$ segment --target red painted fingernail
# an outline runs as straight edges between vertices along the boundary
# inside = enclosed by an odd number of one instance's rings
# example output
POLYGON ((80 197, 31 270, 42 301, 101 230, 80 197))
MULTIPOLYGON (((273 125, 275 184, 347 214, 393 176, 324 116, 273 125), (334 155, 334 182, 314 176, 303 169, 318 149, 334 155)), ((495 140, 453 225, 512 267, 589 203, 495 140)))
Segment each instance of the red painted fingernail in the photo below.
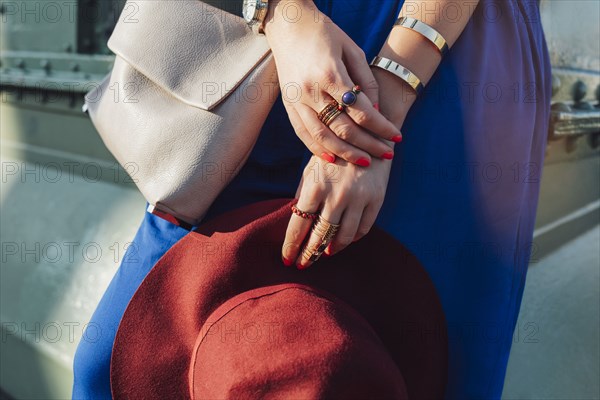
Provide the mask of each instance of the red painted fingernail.
POLYGON ((361 158, 356 161, 357 166, 358 165, 364 167, 368 167, 370 165, 370 161, 366 158, 361 158))
POLYGON ((288 260, 288 259, 282 256, 282 260, 285 266, 288 267, 292 265, 293 265, 293 261, 292 260, 288 260))
POLYGON ((392 152, 387 152, 382 155, 382 158, 390 160, 393 159, 394 155, 394 153, 392 152))
POLYGON ((334 163, 335 161, 335 157, 329 154, 324 152, 325 153, 322 153, 321 157, 325 160, 330 163, 334 163))
POLYGON ((297 269, 302 270, 307 268, 309 266, 304 266, 299 263, 296 264, 297 269))
POLYGON ((374 103, 373 106, 378 112, 380 110, 379 103, 377 102, 378 103, 374 103))
POLYGON ((402 141, 402 135, 397 135, 393 137, 392 138, 391 140, 396 143, 398 143, 402 141))

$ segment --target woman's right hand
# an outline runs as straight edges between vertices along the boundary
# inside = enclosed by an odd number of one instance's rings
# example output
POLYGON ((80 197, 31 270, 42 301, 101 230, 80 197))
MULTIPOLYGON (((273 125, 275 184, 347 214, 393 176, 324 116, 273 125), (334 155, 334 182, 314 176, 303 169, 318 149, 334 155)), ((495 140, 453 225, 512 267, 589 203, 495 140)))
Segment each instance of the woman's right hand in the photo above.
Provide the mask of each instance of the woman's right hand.
POLYGON ((331 162, 337 157, 361 166, 369 166, 372 157, 389 159, 393 158, 393 148, 382 139, 398 142, 402 139, 399 129, 376 110, 378 99, 378 86, 363 51, 353 40, 325 15, 319 11, 311 0, 270 0, 268 14, 264 29, 276 63, 283 102, 296 133, 313 154, 331 162), (354 85, 359 85, 363 92, 357 96, 357 102, 348 108, 327 127, 318 119, 317 114, 333 99, 340 101, 343 93, 352 89, 354 85))

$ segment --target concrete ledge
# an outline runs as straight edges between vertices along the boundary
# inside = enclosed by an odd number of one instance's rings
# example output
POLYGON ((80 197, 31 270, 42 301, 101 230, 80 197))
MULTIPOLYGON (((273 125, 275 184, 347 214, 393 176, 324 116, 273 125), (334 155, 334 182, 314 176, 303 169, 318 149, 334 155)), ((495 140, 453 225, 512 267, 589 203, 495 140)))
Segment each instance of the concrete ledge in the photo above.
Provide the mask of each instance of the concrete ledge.
POLYGON ((133 239, 145 211, 145 201, 137 191, 122 185, 90 180, 76 174, 67 174, 49 179, 38 173, 41 164, 4 155, 0 159, 2 165, 16 165, 27 170, 26 174, 3 175, 0 196, 1 240, 0 295, 0 314, 2 341, 0 356, 0 387, 13 398, 42 399, 71 398, 73 356, 85 326, 119 265, 129 242, 133 239))

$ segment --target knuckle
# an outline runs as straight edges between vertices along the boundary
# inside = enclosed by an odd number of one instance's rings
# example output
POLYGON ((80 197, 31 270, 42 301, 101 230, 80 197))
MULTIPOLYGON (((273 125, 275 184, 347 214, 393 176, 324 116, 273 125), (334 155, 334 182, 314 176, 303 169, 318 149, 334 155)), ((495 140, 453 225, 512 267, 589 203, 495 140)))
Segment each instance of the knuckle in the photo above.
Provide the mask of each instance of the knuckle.
POLYGON ((371 227, 367 226, 361 226, 357 231, 356 236, 357 238, 361 238, 367 235, 370 231, 371 227))
POLYGON ((364 186, 358 186, 358 185, 353 188, 352 188, 354 195, 354 197, 358 199, 362 199, 362 201, 367 201, 368 199, 372 199, 372 194, 368 188, 364 186))
POLYGON ((320 76, 320 81, 325 85, 335 85, 338 79, 337 73, 331 68, 327 68, 323 70, 322 69, 320 76))
POLYGON ((290 122, 297 136, 302 137, 306 135, 307 131, 303 124, 299 123, 295 120, 291 121, 293 120, 290 117, 290 122))
POLYGON ((330 199, 328 200, 333 209, 338 209, 343 210, 347 204, 348 198, 348 194, 349 192, 344 188, 346 187, 341 186, 339 191, 331 195, 330 199))
POLYGON ((354 162, 359 158, 359 154, 352 150, 353 149, 348 148, 341 151, 339 155, 341 158, 350 162, 354 162))
POLYGON ((285 256, 289 256, 289 255, 297 253, 300 247, 301 246, 297 243, 293 242, 286 242, 288 243, 284 243, 282 253, 285 256))
POLYGON ((322 143, 324 142, 326 138, 328 133, 328 129, 324 126, 315 129, 312 133, 313 139, 317 142, 322 143))
POLYGON ((360 47, 356 46, 358 47, 355 47, 354 52, 355 56, 359 58, 363 58, 366 59, 366 55, 364 50, 360 47))
MULTIPOLYGON (((307 165, 303 171, 302 194, 313 199, 320 199, 326 190, 326 186, 320 172, 316 168, 311 165, 307 165)), ((307 210, 315 210, 319 208, 318 206, 318 202, 316 207, 306 207, 307 210)))
POLYGON ((315 86, 314 82, 312 82, 309 80, 303 80, 299 85, 300 90, 300 94, 299 98, 300 98, 304 101, 310 98, 310 99, 314 98, 315 86))
POLYGON ((335 239, 335 248, 337 249, 341 249, 346 247, 350 244, 351 244, 354 237, 354 235, 337 235, 335 239))
POLYGON ((367 112, 363 111, 357 111, 354 116, 353 118, 355 122, 359 125, 363 126, 368 125, 371 121, 372 123, 372 117, 367 112))
POLYGON ((366 88, 372 91, 379 91, 379 85, 376 79, 374 77, 373 79, 367 82, 366 83, 366 88))
POLYGON ((310 81, 308 80, 304 80, 299 83, 299 86, 301 90, 303 95, 308 94, 310 94, 310 92, 312 89, 312 85, 310 81))
POLYGON ((286 245, 292 248, 298 247, 302 239, 301 235, 301 231, 298 227, 294 226, 294 227, 289 229, 286 242, 286 245))
POLYGON ((344 123, 345 124, 340 124, 334 131, 336 135, 337 136, 341 139, 345 141, 348 141, 352 136, 352 128, 350 124, 344 123))
POLYGON ((301 127, 296 127, 294 128, 296 136, 297 136, 302 140, 308 136, 309 136, 307 131, 305 128, 301 127))

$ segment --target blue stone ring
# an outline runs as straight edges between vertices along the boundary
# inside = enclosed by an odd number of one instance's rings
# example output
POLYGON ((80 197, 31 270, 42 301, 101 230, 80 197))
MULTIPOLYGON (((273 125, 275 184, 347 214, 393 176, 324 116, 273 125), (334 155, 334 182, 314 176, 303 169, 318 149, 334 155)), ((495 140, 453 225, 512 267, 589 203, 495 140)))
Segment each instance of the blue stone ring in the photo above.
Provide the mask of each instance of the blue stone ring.
POLYGON ((358 95, 359 94, 361 93, 361 88, 357 85, 352 88, 352 90, 345 92, 342 96, 341 101, 341 105, 345 107, 348 107, 353 105, 356 103, 358 95))

